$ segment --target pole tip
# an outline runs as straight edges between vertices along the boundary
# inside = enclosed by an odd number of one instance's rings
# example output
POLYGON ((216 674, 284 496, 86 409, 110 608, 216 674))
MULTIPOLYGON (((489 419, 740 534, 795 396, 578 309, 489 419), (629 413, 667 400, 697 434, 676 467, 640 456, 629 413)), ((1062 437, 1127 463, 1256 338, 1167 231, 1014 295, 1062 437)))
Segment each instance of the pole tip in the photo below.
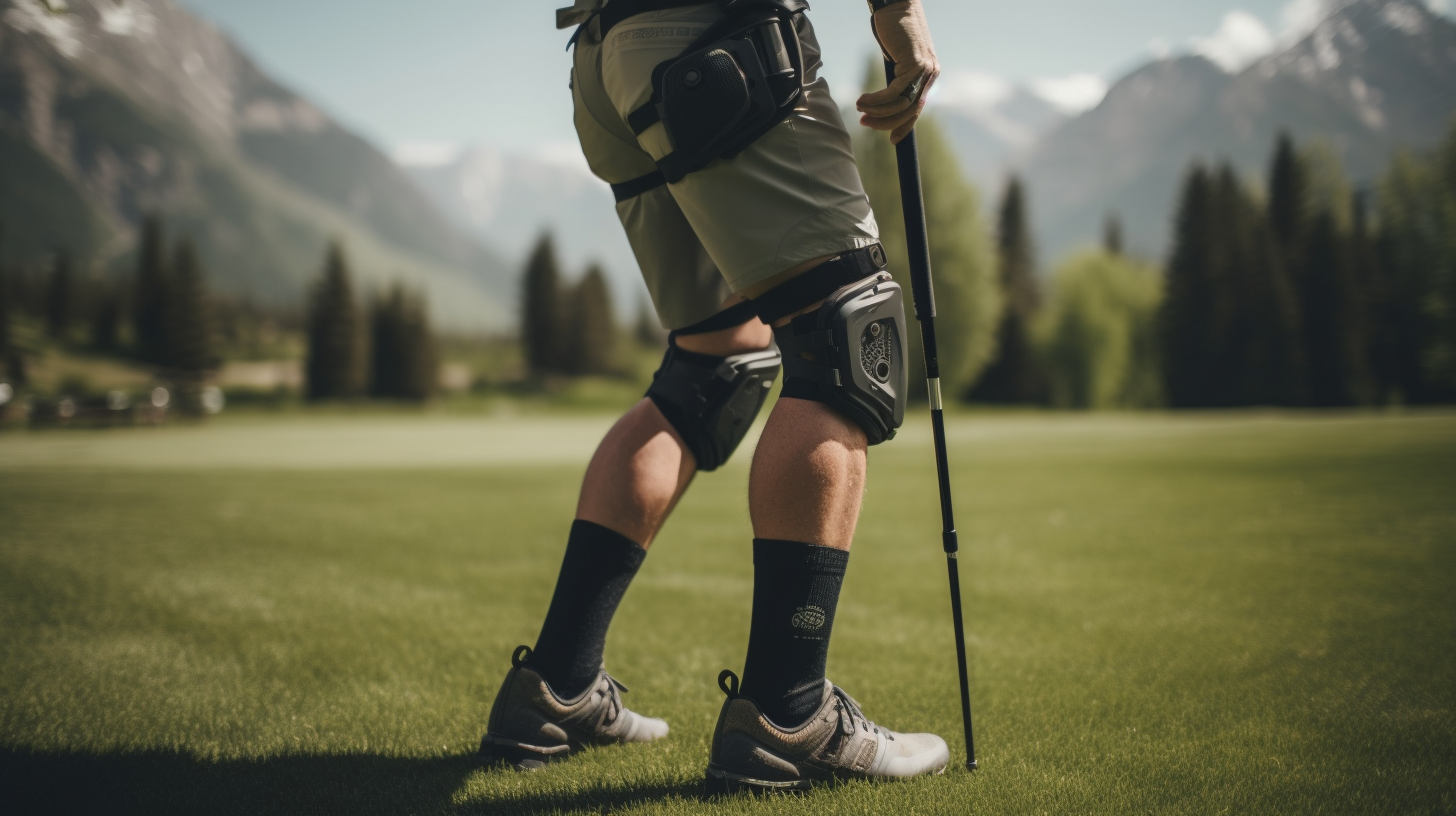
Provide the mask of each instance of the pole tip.
POLYGON ((978 763, 975 759, 971 759, 967 761, 966 767, 968 771, 974 771, 978 770, 978 763))

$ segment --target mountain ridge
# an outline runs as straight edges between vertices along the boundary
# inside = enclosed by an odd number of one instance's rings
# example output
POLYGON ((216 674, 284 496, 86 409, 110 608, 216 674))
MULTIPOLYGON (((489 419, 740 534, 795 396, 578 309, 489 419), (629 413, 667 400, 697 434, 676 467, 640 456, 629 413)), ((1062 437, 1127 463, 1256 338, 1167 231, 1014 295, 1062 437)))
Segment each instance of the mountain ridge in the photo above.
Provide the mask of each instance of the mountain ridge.
POLYGON ((1428 149, 1440 139, 1456 113, 1456 23, 1411 0, 1352 0, 1338 5, 1304 37, 1230 75, 1198 56, 1156 60, 1117 81, 1099 106, 1054 130, 1022 162, 1039 239, 1051 258, 1096 241, 1105 213, 1121 215, 1129 244, 1139 253, 1160 259, 1166 252, 1177 189, 1191 162, 1229 160, 1244 177, 1262 179, 1278 132, 1288 130, 1298 141, 1322 140, 1330 146, 1357 185, 1369 185, 1383 172, 1398 149, 1428 149))
MULTIPOLYGON (((327 241, 338 238, 346 245, 366 286, 400 278, 425 289, 443 322, 464 327, 503 327, 511 321, 512 270, 499 256, 453 227, 392 161, 309 102, 268 77, 239 47, 208 23, 169 0, 73 0, 59 13, 34 0, 0 0, 0 130, 29 143, 102 219, 111 234, 102 241, 32 217, 21 202, 0 200, 0 211, 14 227, 7 251, 25 261, 64 248, 103 268, 124 267, 143 213, 160 212, 177 233, 191 234, 220 287, 272 299, 297 299, 320 265, 327 241)), ((36 161, 16 148, 6 161, 36 161)))

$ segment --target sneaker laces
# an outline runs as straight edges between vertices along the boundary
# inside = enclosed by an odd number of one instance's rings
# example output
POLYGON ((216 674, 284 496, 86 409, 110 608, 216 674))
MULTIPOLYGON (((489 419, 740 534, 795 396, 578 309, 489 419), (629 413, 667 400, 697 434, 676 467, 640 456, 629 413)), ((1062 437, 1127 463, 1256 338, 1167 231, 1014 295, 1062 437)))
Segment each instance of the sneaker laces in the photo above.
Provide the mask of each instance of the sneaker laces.
POLYGON ((894 740, 893 733, 886 729, 882 732, 880 728, 864 714, 859 704, 842 689, 834 685, 831 692, 837 699, 837 711, 839 715, 839 723, 841 732, 846 736, 851 736, 855 733, 857 725, 877 735, 882 733, 890 740, 894 740))
POLYGON ((604 697, 603 703, 598 707, 594 725, 599 730, 605 730, 609 726, 615 724, 624 709, 620 693, 628 691, 627 687, 615 679, 603 669, 600 673, 594 693, 601 693, 604 697))

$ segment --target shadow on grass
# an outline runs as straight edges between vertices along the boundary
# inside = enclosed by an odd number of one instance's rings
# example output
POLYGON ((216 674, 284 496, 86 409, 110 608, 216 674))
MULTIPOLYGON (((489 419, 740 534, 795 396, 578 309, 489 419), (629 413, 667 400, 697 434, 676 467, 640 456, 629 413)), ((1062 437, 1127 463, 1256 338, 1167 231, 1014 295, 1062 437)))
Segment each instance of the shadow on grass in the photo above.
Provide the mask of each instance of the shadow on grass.
POLYGON ((704 796, 699 784, 655 785, 633 788, 614 786, 579 787, 561 792, 524 793, 502 799, 455 802, 467 778, 482 766, 474 755, 421 759, 383 757, 370 755, 291 756, 251 760, 208 760, 183 753, 158 751, 95 754, 34 752, 0 748, 0 810, 8 814, 132 814, 152 816, 272 814, 344 814, 355 816, 378 814, 539 814, 580 810, 603 812, 674 797, 696 801, 704 796))

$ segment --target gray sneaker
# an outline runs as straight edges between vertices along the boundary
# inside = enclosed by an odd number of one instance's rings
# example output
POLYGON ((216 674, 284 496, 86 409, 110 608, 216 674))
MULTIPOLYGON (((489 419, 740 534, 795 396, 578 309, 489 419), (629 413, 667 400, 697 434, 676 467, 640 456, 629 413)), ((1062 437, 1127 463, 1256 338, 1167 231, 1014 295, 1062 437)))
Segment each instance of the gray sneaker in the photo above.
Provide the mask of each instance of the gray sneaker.
POLYGON ((520 645, 512 656, 513 668, 509 671, 492 707, 487 732, 481 741, 480 754, 487 763, 509 762, 519 770, 539 769, 549 762, 562 759, 585 746, 651 741, 668 735, 668 726, 664 721, 639 715, 623 707, 620 694, 628 690, 603 669, 589 688, 573 700, 561 700, 541 676, 529 666, 531 649, 520 645))
POLYGON ((740 791, 804 791, 818 784, 843 779, 905 778, 943 772, 949 761, 949 750, 944 740, 934 734, 905 734, 893 732, 868 721, 856 701, 826 679, 824 698, 817 712, 804 724, 792 729, 781 729, 766 718, 752 700, 738 695, 738 678, 730 671, 724 671, 718 680, 727 697, 713 738, 707 775, 709 793, 732 793, 740 791))

